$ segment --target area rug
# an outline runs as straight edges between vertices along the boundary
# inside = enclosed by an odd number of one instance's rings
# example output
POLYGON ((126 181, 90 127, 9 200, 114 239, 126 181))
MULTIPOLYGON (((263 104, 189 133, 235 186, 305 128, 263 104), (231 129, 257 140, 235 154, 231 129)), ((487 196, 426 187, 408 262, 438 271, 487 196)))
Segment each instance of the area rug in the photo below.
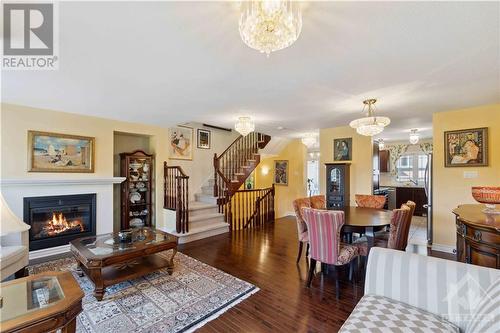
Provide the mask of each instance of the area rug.
POLYGON ((102 301, 98 302, 93 296, 94 285, 86 276, 80 277, 76 271, 77 266, 76 261, 72 258, 59 259, 28 267, 30 275, 47 271, 71 271, 74 277, 78 282, 85 294, 83 301, 83 310, 77 318, 77 333, 118 332, 154 333, 163 332, 192 332, 259 290, 257 287, 181 253, 177 253, 175 260, 175 267, 172 275, 168 275, 166 269, 149 274, 137 279, 131 280, 106 288, 106 292, 102 301))

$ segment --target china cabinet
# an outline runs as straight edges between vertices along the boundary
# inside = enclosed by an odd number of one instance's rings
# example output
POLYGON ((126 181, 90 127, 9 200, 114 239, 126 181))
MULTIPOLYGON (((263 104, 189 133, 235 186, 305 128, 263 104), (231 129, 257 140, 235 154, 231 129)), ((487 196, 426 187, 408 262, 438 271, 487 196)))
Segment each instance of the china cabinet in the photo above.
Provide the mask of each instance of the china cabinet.
POLYGON ((326 194, 327 208, 340 208, 345 206, 349 206, 350 196, 350 174, 349 170, 350 164, 348 163, 326 163, 326 194))
POLYGON ((154 163, 154 155, 138 150, 133 152, 120 154, 121 166, 121 176, 127 178, 121 185, 121 229, 127 229, 131 227, 152 226, 152 182, 152 178, 154 163))

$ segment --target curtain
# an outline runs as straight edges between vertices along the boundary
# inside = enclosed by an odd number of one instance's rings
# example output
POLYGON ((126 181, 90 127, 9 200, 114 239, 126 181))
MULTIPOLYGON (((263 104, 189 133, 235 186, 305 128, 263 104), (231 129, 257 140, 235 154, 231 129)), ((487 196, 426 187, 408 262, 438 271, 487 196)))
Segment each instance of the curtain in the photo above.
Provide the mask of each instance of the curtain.
POLYGON ((431 143, 420 143, 419 146, 423 153, 424 152, 426 154, 434 152, 433 151, 433 144, 431 143))
POLYGON ((395 175, 397 174, 396 165, 398 159, 406 152, 408 148, 408 144, 395 144, 397 145, 393 145, 387 146, 387 150, 389 150, 390 154, 390 164, 391 174, 395 175))

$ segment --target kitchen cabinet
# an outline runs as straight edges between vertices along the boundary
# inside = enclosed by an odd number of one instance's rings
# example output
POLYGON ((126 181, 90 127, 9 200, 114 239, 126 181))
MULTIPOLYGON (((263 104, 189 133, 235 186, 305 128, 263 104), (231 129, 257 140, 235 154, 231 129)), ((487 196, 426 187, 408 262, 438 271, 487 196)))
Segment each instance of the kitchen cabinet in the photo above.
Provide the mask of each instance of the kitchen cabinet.
POLYGON ((380 150, 379 153, 379 168, 380 172, 390 172, 390 152, 387 150, 380 150))
POLYGON ((395 207, 389 207, 392 208, 399 208, 404 203, 410 200, 416 203, 416 207, 415 210, 414 215, 419 216, 423 216, 426 214, 426 210, 423 206, 427 203, 427 199, 424 188, 416 187, 396 187, 395 190, 396 194, 395 207))

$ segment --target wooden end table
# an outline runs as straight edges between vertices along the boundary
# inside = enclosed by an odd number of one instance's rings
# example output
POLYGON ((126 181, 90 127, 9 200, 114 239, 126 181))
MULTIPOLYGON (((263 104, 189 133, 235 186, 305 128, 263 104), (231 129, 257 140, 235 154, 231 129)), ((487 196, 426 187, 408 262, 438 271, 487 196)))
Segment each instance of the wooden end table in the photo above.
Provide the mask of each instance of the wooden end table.
POLYGON ((76 329, 76 317, 82 310, 82 300, 84 294, 70 272, 47 272, 5 282, 0 284, 0 292, 1 302, 0 307, 1 333, 21 332, 26 333, 34 333, 51 332, 61 328, 61 333, 74 333, 76 329))
POLYGON ((120 282, 139 277, 166 267, 169 274, 172 274, 174 266, 173 260, 177 250, 178 238, 172 235, 156 229, 145 227, 134 229, 131 242, 126 243, 120 241, 117 233, 80 238, 70 242, 72 252, 78 263, 80 268, 90 279, 95 284, 94 295, 98 301, 102 300, 105 292, 105 287, 116 284, 120 282), (173 251, 170 258, 166 258, 158 253, 172 249, 173 251))

